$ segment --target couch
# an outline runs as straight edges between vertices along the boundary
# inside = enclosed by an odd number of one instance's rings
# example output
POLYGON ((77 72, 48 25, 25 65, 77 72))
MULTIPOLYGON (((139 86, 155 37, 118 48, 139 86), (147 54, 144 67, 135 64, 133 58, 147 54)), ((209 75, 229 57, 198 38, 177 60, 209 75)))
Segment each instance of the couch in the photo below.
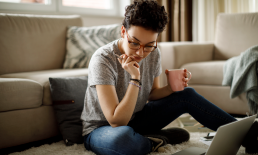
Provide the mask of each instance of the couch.
MULTIPOLYGON (((250 47, 258 44, 258 13, 242 13, 230 14, 220 13, 217 18, 216 25, 215 42, 163 42, 158 44, 161 51, 162 61, 162 66, 163 70, 168 69, 172 69, 187 68, 192 74, 192 78, 189 82, 189 86, 194 88, 197 92, 210 101, 230 114, 245 115, 249 110, 246 97, 246 93, 242 93, 237 97, 230 99, 230 86, 222 86, 223 74, 223 66, 228 59, 239 55, 250 47)), ((159 81, 163 87, 166 83, 166 77, 163 72, 159 81)))
MULTIPOLYGON (((80 16, 73 15, 65 16, 39 15, 0 14, 0 149, 45 139, 60 135, 52 103, 49 81, 49 77, 67 77, 84 76, 88 74, 87 68, 63 69, 66 52, 66 34, 68 26, 82 26, 82 21, 80 16)), ((186 68, 192 72, 193 76, 189 84, 205 97, 228 112, 236 114, 244 114, 248 109, 244 94, 235 99, 230 99, 229 96, 230 87, 221 86, 222 76, 222 67, 226 60, 231 57, 237 55, 253 44, 257 44, 258 37, 257 30, 257 23, 258 13, 252 14, 220 15, 218 19, 218 29, 215 43, 193 43, 189 42, 177 43, 157 43, 161 51, 163 69, 182 68, 186 68), (228 27, 233 30, 228 31, 228 27), (227 24, 229 20, 231 24, 227 24)), ((165 85, 166 81, 164 73, 161 76, 161 85, 165 85)))
POLYGON ((85 76, 88 72, 87 68, 69 69, 63 69, 63 65, 66 53, 66 35, 68 26, 82 26, 82 21, 80 16, 74 15, 63 16, 41 15, 2 14, 0 15, 0 149, 45 139, 60 135, 52 103, 49 82, 49 77, 60 77, 85 76))

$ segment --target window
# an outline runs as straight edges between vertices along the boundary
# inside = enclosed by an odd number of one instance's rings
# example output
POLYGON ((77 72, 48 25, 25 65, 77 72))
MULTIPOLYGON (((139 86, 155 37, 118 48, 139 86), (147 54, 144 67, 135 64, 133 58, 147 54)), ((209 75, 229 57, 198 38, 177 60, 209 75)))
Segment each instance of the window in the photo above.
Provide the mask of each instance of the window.
POLYGON ((27 11, 45 11, 49 12, 50 11, 54 12, 56 8, 56 7, 55 3, 52 3, 52 0, 0 0, 0 10, 10 10, 27 11))
POLYGON ((62 5, 68 7, 78 7, 87 8, 104 9, 111 9, 111 0, 62 0, 62 5))
POLYGON ((3 10, 27 11, 31 12, 35 12, 39 11, 43 12, 47 12, 71 14, 84 14, 91 15, 112 16, 123 16, 125 6, 130 4, 130 0, 0 0, 0 11, 3 10))
POLYGON ((51 0, 0 0, 0 2, 16 3, 32 3, 43 4, 47 5, 51 3, 51 0))
POLYGON ((100 15, 115 16, 119 14, 119 5, 116 4, 118 4, 120 0, 59 0, 58 3, 58 8, 60 12, 74 13, 81 14, 100 15), (106 2, 103 2, 104 1, 106 2))

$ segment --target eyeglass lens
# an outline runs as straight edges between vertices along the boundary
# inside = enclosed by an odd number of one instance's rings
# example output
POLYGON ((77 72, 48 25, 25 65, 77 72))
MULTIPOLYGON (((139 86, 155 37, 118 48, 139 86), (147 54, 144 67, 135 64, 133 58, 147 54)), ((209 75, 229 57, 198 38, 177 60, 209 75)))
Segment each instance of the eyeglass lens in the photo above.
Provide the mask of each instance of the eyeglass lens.
MULTIPOLYGON (((137 50, 141 48, 141 45, 137 43, 131 42, 130 44, 129 42, 129 47, 132 49, 137 50)), ((144 46, 144 51, 149 52, 153 51, 155 48, 156 47, 150 46, 144 46)))

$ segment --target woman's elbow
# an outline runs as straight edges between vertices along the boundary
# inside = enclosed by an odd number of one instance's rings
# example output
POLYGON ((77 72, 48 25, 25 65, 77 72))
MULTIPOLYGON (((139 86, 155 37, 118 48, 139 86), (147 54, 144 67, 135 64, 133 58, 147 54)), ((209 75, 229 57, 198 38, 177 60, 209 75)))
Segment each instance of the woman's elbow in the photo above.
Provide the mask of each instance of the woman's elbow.
POLYGON ((117 118, 119 117, 114 117, 114 115, 112 116, 113 115, 109 115, 109 117, 106 117, 107 120, 110 126, 114 128, 116 127, 123 126, 127 126, 127 125, 129 121, 130 120, 121 119, 121 117, 117 118))
POLYGON ((110 124, 110 126, 114 128, 122 126, 127 126, 127 124, 110 124))
POLYGON ((117 123, 119 122, 113 123, 115 122, 109 122, 110 126, 114 128, 117 127, 123 126, 127 126, 127 123, 121 122, 117 123))
POLYGON ((121 125, 115 124, 110 124, 112 128, 115 128, 120 126, 121 125))

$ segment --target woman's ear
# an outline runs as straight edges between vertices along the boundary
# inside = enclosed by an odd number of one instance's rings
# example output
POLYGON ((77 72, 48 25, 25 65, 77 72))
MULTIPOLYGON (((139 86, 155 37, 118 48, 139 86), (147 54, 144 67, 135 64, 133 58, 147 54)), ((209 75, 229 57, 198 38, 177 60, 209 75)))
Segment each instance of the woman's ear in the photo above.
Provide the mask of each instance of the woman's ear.
POLYGON ((123 39, 126 31, 126 30, 124 26, 122 24, 121 29, 121 36, 123 39))

